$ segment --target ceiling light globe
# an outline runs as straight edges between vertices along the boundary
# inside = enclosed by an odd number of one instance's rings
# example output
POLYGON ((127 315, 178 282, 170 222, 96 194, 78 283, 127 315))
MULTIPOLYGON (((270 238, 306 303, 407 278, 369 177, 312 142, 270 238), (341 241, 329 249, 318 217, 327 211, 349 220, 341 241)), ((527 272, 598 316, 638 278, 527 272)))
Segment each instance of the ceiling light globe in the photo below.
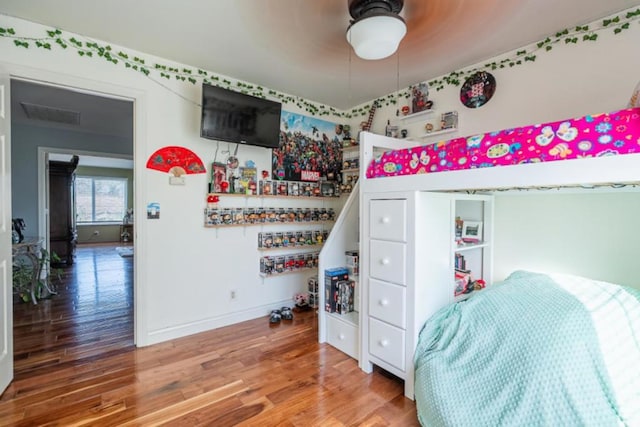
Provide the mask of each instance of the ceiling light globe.
POLYGON ((398 16, 374 16, 359 20, 353 23, 347 31, 347 40, 352 46, 357 56, 363 59, 370 60, 376 60, 385 58, 393 54, 397 49, 400 42, 406 33, 406 25, 403 19, 398 16))

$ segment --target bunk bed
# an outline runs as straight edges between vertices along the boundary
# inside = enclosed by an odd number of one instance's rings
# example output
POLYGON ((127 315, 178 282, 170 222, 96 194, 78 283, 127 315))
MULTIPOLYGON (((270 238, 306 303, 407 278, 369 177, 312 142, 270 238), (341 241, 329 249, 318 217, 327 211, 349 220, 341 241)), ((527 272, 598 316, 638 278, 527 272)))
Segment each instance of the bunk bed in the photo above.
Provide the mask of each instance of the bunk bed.
POLYGON ((517 188, 631 185, 640 184, 640 107, 457 138, 428 145, 366 133, 361 134, 361 190, 361 273, 371 283, 378 282, 374 273, 379 267, 373 255, 376 223, 371 202, 402 200, 404 209, 415 212, 407 216, 403 245, 394 244, 407 252, 407 272, 402 274, 405 319, 401 323, 403 359, 394 359, 388 338, 380 338, 379 325, 385 324, 377 319, 369 285, 362 288, 360 367, 369 373, 375 363, 405 380, 405 396, 416 399, 419 420, 425 425, 640 425, 640 291, 576 276, 563 277, 549 273, 515 272, 499 284, 493 284, 466 302, 451 304, 452 299, 441 298, 427 310, 420 309, 426 293, 421 290, 419 268, 410 264, 427 262, 412 234, 421 232, 414 213, 422 213, 413 195, 422 193, 485 192, 517 188), (474 325, 478 321, 499 326, 479 331, 474 325), (616 314, 615 320, 598 318, 603 312, 616 314), (547 335, 533 332, 557 327, 547 335))
MULTIPOLYGON (((535 175, 541 173, 529 166, 535 164, 545 164, 549 162, 563 161, 560 171, 567 166, 583 169, 592 169, 592 165, 585 163, 563 163, 568 160, 598 159, 640 153, 640 108, 630 108, 608 113, 589 115, 577 118, 468 136, 421 146, 415 146, 402 140, 380 139, 371 141, 365 153, 367 164, 365 178, 370 179, 460 171, 469 171, 506 166, 521 166, 522 170, 512 168, 508 171, 517 174, 535 175), (389 150, 374 156, 372 150, 375 145, 389 150)), ((609 167, 604 161, 602 166, 590 174, 589 180, 601 181, 607 177, 609 167)), ((536 185, 537 177, 533 176, 529 182, 518 180, 518 185, 536 185)), ((497 184, 506 188, 515 185, 512 181, 506 180, 497 184)), ((562 185, 565 180, 553 184, 562 185)), ((635 161, 636 157, 624 160, 635 161)))

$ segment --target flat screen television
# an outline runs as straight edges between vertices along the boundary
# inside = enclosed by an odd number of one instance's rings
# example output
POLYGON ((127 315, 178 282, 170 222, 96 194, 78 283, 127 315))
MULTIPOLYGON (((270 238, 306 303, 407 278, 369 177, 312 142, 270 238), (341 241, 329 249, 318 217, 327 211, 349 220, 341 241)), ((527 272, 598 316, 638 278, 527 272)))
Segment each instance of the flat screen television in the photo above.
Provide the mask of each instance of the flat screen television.
POLYGON ((216 140, 260 146, 270 148, 278 148, 279 144, 280 121, 281 117, 281 103, 248 95, 208 84, 203 83, 202 90, 201 131, 201 137, 216 140))

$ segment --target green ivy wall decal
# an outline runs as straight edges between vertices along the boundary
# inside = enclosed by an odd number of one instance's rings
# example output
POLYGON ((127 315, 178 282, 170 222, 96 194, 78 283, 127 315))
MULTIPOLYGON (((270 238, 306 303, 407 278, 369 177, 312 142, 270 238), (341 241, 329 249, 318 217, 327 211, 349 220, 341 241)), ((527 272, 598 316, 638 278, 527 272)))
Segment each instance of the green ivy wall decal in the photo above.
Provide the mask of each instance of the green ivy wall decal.
MULTIPOLYGON (((366 116, 375 101, 380 105, 395 105, 401 97, 407 99, 411 96, 410 87, 377 99, 366 105, 344 112, 331 107, 262 87, 239 81, 234 82, 205 70, 184 67, 178 68, 157 63, 149 64, 142 58, 130 55, 122 51, 115 52, 109 44, 102 45, 92 41, 85 41, 65 35, 60 29, 47 30, 43 38, 19 36, 13 28, 0 27, 0 36, 13 39, 14 46, 27 49, 32 46, 50 51, 55 47, 62 49, 74 48, 80 57, 99 58, 115 65, 119 65, 149 77, 153 74, 163 79, 180 81, 194 85, 200 82, 211 84, 262 98, 268 97, 277 99, 285 105, 292 104, 314 116, 333 116, 347 119, 366 116)), ((630 24, 640 20, 640 9, 616 16, 605 19, 597 26, 577 26, 574 30, 565 29, 523 49, 517 51, 512 55, 497 62, 491 62, 471 69, 454 71, 443 77, 428 82, 430 88, 440 91, 447 85, 458 86, 468 77, 478 71, 489 71, 522 65, 536 60, 538 54, 551 51, 559 42, 567 45, 590 41, 597 41, 599 32, 611 28, 614 34, 618 34, 630 28, 630 24)))

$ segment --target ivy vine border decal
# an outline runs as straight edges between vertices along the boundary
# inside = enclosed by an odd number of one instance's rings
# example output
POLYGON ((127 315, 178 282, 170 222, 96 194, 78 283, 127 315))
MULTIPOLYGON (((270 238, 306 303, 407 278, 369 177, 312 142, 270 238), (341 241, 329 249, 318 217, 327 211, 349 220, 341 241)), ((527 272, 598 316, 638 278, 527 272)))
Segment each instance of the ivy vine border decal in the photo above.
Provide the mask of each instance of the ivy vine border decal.
MULTIPOLYGON (((138 56, 131 55, 121 50, 115 51, 111 45, 82 40, 75 36, 70 37, 58 29, 46 30, 46 37, 28 37, 17 34, 13 27, 0 27, 0 37, 12 39, 15 47, 28 49, 33 46, 37 48, 52 51, 54 47, 62 49, 75 49, 79 56, 89 58, 100 58, 114 65, 120 65, 132 71, 139 72, 150 78, 152 74, 164 79, 188 83, 193 85, 202 82, 262 98, 270 97, 278 100, 284 104, 292 104, 314 116, 331 116, 350 119, 367 115, 373 102, 379 105, 395 105, 399 98, 409 99, 410 95, 410 87, 377 99, 370 104, 342 112, 332 107, 306 100, 301 97, 294 96, 240 81, 235 82, 215 74, 198 68, 184 67, 178 68, 158 63, 148 64, 146 60, 138 56)), ((439 92, 446 86, 458 86, 469 76, 479 71, 491 71, 519 66, 536 60, 540 53, 549 52, 559 43, 569 45, 581 42, 597 41, 599 32, 612 29, 615 35, 629 29, 632 22, 640 21, 640 8, 604 19, 594 26, 585 25, 560 31, 520 50, 499 61, 489 62, 479 66, 464 70, 456 70, 443 77, 428 81, 429 87, 439 92)))

